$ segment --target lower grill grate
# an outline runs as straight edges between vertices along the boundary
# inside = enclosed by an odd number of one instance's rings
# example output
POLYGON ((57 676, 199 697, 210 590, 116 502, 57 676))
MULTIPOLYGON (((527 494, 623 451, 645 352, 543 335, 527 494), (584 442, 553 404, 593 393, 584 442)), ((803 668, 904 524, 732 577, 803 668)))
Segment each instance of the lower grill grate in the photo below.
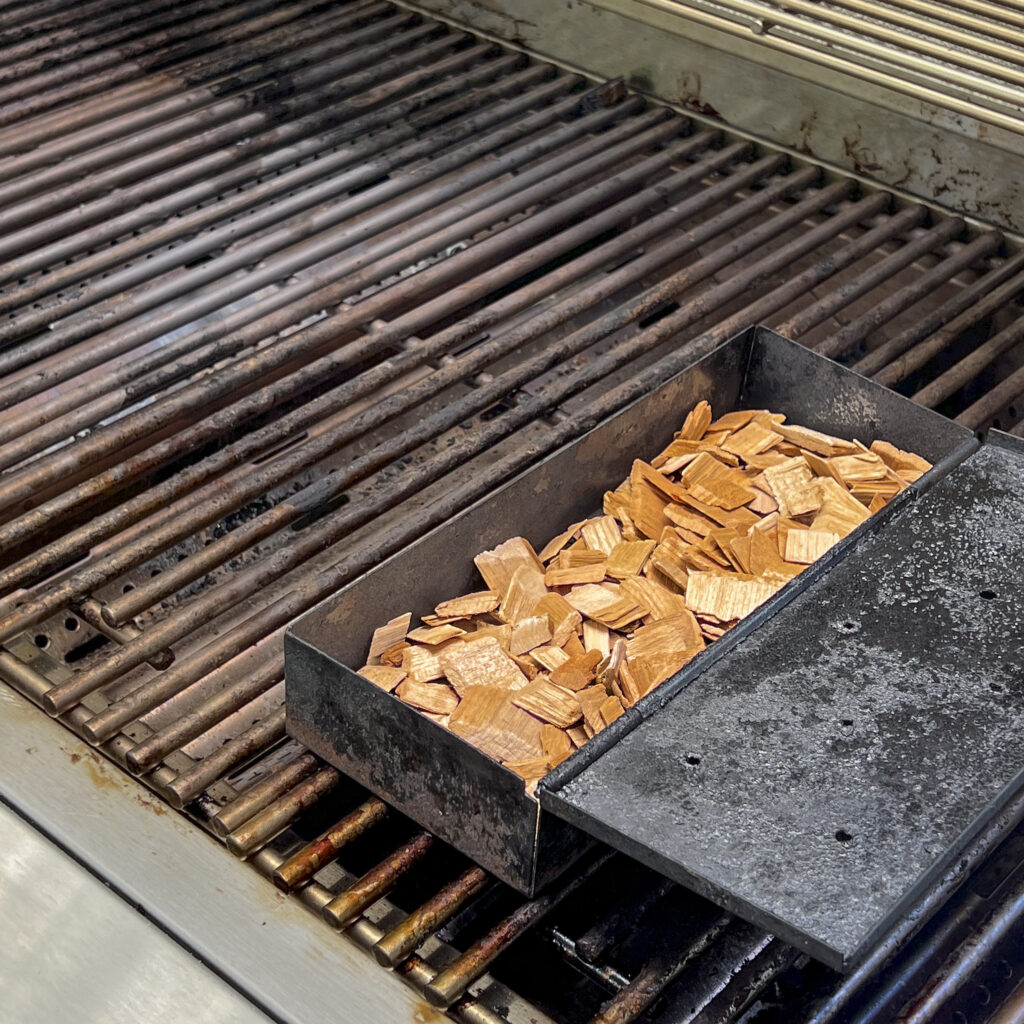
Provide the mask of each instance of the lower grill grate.
MULTIPOLYGON (((0 12, 0 202, 6 226, 0 258, 0 676, 77 731, 382 960, 474 1022, 499 1019, 496 976, 557 1020, 632 1021, 656 1005, 658 1019, 703 1021, 876 1019, 921 993, 956 944, 939 934, 922 969, 884 1004, 867 999, 888 977, 877 963, 845 984, 775 940, 614 855, 574 874, 564 889, 524 904, 284 737, 282 630, 300 612, 743 328, 761 321, 975 428, 1023 424, 1024 255, 998 233, 879 191, 608 85, 594 85, 383 2, 78 5, 36 0, 0 12)), ((993 943, 1017 934, 1016 903, 958 896, 956 943, 994 912, 993 943)), ((936 1020, 968 1003, 975 974, 949 969, 945 988, 907 1019, 936 1020)), ((993 1009, 1014 983, 991 957, 986 981, 993 1009)))

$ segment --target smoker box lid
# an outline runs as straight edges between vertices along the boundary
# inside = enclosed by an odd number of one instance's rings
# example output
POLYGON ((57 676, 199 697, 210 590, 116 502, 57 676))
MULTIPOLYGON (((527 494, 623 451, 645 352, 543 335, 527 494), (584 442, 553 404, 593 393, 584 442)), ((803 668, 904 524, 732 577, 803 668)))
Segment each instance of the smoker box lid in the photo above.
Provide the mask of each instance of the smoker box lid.
POLYGON ((589 767, 568 780, 548 777, 540 793, 543 806, 840 970, 850 969, 905 915, 1024 783, 1024 607, 1018 576, 1024 563, 1024 444, 1003 434, 902 511, 715 663, 589 767))

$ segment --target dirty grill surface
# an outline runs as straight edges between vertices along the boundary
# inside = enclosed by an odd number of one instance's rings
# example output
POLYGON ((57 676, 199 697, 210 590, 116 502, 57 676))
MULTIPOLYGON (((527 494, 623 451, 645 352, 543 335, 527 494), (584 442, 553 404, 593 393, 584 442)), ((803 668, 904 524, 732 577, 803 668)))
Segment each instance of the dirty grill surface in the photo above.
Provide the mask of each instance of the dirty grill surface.
POLYGON ((582 80, 384 2, 104 4, 35 0, 0 10, 0 506, 0 675, 225 841, 228 848, 325 917, 324 942, 341 928, 459 1017, 479 1022, 543 1012, 560 1021, 599 1020, 883 1020, 909 1001, 908 1020, 985 1019, 1016 980, 1002 950, 1018 933, 1019 895, 1010 857, 967 884, 895 965, 882 954, 846 981, 619 856, 600 851, 555 891, 525 903, 284 737, 282 633, 291 620, 346 582, 748 325, 763 322, 974 428, 1021 422, 1024 255, 998 233, 860 185, 624 91, 582 80), (962 939, 976 931, 988 954, 980 974, 962 939))

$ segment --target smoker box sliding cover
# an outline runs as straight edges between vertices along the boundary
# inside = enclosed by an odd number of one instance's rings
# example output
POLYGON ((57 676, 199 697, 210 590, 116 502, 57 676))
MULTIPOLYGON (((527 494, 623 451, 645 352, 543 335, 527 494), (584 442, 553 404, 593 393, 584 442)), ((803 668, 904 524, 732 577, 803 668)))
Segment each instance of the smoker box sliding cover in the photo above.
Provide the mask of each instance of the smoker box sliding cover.
POLYGON ((1024 606, 1019 579, 1024 560, 1024 445, 1006 435, 985 446, 823 575, 618 744, 574 778, 549 776, 540 802, 620 848, 839 969, 849 969, 916 905, 987 823, 1006 808, 1024 782, 1024 606))
MULTIPOLYGON (((913 494, 928 487, 977 446, 972 433, 764 328, 754 328, 727 342, 684 371, 351 584, 307 614, 285 635, 288 732, 348 775, 524 893, 532 894, 560 873, 587 847, 588 838, 527 795, 520 777, 355 672, 364 662, 373 630, 395 615, 411 610, 415 617, 431 611, 442 600, 480 588, 472 558, 512 536, 523 535, 538 548, 569 523, 600 512, 603 493, 627 478, 633 459, 651 457, 668 444, 688 411, 701 399, 709 400, 717 416, 737 408, 766 408, 787 414, 789 421, 868 443, 879 437, 927 457, 936 467, 743 622, 573 755, 555 772, 576 771, 625 734, 703 666, 720 657, 776 607, 786 602, 913 494)), ((586 815, 571 815, 584 832, 593 832, 586 815)))

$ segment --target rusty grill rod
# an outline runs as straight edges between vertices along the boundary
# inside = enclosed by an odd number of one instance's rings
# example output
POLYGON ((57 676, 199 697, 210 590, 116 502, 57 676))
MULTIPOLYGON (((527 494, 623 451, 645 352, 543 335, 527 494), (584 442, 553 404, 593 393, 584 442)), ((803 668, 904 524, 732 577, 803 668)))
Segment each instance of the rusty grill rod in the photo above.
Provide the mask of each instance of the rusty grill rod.
MULTIPOLYGON (((1019 400, 1024 393, 1024 368, 1019 368, 1003 379, 988 392, 955 417, 956 422, 973 429, 979 429, 998 414, 1004 407, 1019 400)), ((1024 318, 1017 321, 997 338, 1010 332, 1018 339, 1024 336, 1022 325, 1024 318)))
MULTIPOLYGON (((871 291, 922 256, 934 251, 946 242, 963 232, 966 224, 957 218, 951 218, 938 223, 886 257, 876 260, 857 277, 788 320, 777 329, 786 336, 797 339, 857 299, 871 291)), ((988 232, 971 241, 950 257, 919 278, 919 282, 930 274, 930 285, 936 285, 973 262, 995 250, 1002 240, 997 232, 988 232)), ((816 351, 831 358, 839 357, 850 345, 842 331, 829 334, 828 338, 814 346, 816 351)), ((892 296, 900 302, 908 301, 902 290, 892 296)))
MULTIPOLYGON (((238 121, 202 134, 195 158, 39 221, 0 240, 0 259, 22 254, 0 266, 0 281, 15 280, 74 257, 79 257, 0 298, 0 311, 8 312, 175 240, 256 205, 282 190, 280 173, 290 165, 403 118, 411 117, 407 131, 418 130, 471 108, 480 98, 472 91, 490 78, 500 79, 524 61, 519 55, 500 55, 495 47, 481 43, 399 74, 406 60, 381 62, 385 72, 383 83, 374 89, 374 98, 383 104, 367 111, 365 103, 350 99, 307 113, 307 105, 322 103, 346 80, 344 76, 311 93, 294 118, 264 130, 265 115, 258 113, 251 118, 259 132, 245 143, 245 152, 254 158, 240 161, 233 146, 216 147, 219 142, 235 140, 238 121), (115 245, 90 254, 98 243, 119 240, 115 245), (447 105, 428 107, 431 102, 455 94, 447 105), (486 56, 492 59, 470 70, 469 65, 486 56), (235 195, 223 194, 244 184, 246 188, 235 195), (160 224, 163 219, 183 212, 170 223, 160 224), (145 234, 131 234, 150 224, 145 234)), ((532 81, 551 74, 550 69, 534 65, 532 81)), ((76 309, 81 305, 50 307, 76 309)))
POLYGON ((304 779, 311 775, 322 763, 314 754, 301 752, 287 763, 281 766, 248 789, 217 813, 210 823, 215 833, 223 838, 244 824, 304 779))
MULTIPOLYGON (((449 1008, 449 1015, 466 1024, 507 1024, 506 1020, 492 1011, 482 1002, 470 996, 465 996, 449 1008)), ((398 974, 419 992, 436 977, 436 970, 418 956, 410 956, 399 967, 398 974)), ((346 934, 367 949, 372 948, 383 935, 382 929, 365 918, 356 919, 346 930, 346 934)), ((318 916, 333 896, 330 890, 313 881, 297 892, 297 898, 318 916)), ((262 849, 251 861, 264 875, 272 875, 283 859, 278 853, 270 849, 262 849)))
MULTIPOLYGON (((404 260, 431 253, 444 239, 479 230, 478 225, 503 212, 515 213, 543 194, 543 198, 597 168, 613 163, 612 153, 621 156, 665 140, 679 132, 680 124, 652 113, 615 126, 601 135, 580 143, 573 152, 578 162, 574 164, 566 153, 548 157, 542 165, 525 169, 488 190, 493 202, 487 203, 483 194, 437 210, 401 232, 388 231, 377 242, 351 246, 330 268, 341 278, 335 282, 335 291, 378 276, 391 267, 405 266, 404 260), (443 233, 429 231, 440 223, 443 233), (535 185, 533 194, 526 186, 535 185)), ((187 336, 140 360, 147 366, 169 361, 171 357, 183 351, 190 357, 168 368, 152 371, 149 375, 135 376, 135 362, 125 364, 122 370, 109 375, 113 384, 128 383, 131 398, 116 392, 108 399, 99 398, 87 408, 88 422, 94 422, 130 401, 136 401, 186 373, 209 365, 211 348, 219 359, 235 354, 248 336, 242 335, 190 352, 195 339, 187 336)), ((45 428, 38 428, 16 445, 9 446, 13 452, 5 461, 45 442, 41 439, 66 436, 68 420, 58 418, 45 428)), ((69 406, 73 398, 83 401, 103 393, 106 374, 68 391, 57 401, 46 404, 57 412, 69 406)), ((0 433, 12 436, 39 421, 40 410, 29 405, 20 417, 14 410, 0 433)), ((275 345, 276 352, 287 352, 299 342, 292 337, 275 345)), ((648 161, 667 160, 667 156, 654 155, 648 161)), ((252 331, 264 332, 257 320, 252 331)), ((350 321, 362 310, 353 308, 350 321)), ((209 393, 211 385, 204 379, 203 387, 209 393)), ((287 297, 279 295, 275 301, 278 305, 287 297)))
POLYGON ((496 957, 580 888, 614 855, 610 850, 605 849, 589 855, 575 866, 572 878, 539 897, 522 904, 475 942, 453 962, 442 970, 424 989, 424 996, 435 1006, 448 1007, 466 991, 486 970, 496 957))
POLYGON ((173 806, 180 809, 226 772, 281 739, 285 734, 285 709, 283 705, 283 680, 280 680, 280 703, 277 709, 226 743, 165 785, 159 787, 160 794, 173 806))
POLYGON ((664 947, 655 953, 629 983, 609 1000, 591 1020, 590 1024, 630 1024, 648 1007, 685 968, 706 952, 734 921, 730 914, 722 914, 711 921, 694 937, 682 931, 666 936, 664 947))
MULTIPOLYGON (((465 117, 442 129, 439 138, 427 137, 409 146, 422 157, 438 149, 448 135, 461 140, 489 126, 491 130, 401 175, 395 175, 344 200, 326 203, 293 224, 286 225, 188 271, 125 297, 102 303, 44 337, 0 354, 0 370, 23 366, 30 357, 37 360, 26 374, 0 386, 0 401, 12 403, 27 398, 132 348, 157 338, 257 289, 353 246, 484 183, 540 157, 619 116, 614 108, 602 109, 567 122, 552 132, 533 134, 578 108, 580 97, 570 96, 508 124, 502 124, 536 101, 568 90, 576 83, 557 78, 527 94, 465 117), (187 298, 174 306, 124 329, 109 327, 95 334, 96 328, 111 316, 119 322, 152 309, 156 304, 186 294, 187 298), (266 256, 249 274, 232 276, 211 288, 199 288, 239 270, 266 256), (345 221, 374 207, 378 208, 352 226, 345 221), (528 140, 496 156, 495 151, 524 138, 528 140), (455 178, 441 176, 462 167, 464 171, 455 178), (416 186, 432 181, 432 187, 416 191, 416 186), (402 202, 386 202, 410 192, 402 202)), ((207 337, 221 337, 234 327, 253 318, 252 307, 225 318, 207 337)), ((357 169, 349 185, 358 185, 363 176, 357 169)))
MULTIPOLYGON (((212 613, 219 613, 263 587, 275 583, 281 575, 379 513, 382 505, 389 507, 526 422, 666 338, 658 329, 672 317, 632 341, 622 344, 588 366, 581 374, 563 384, 566 393, 523 402, 507 415, 490 422, 471 438, 462 438, 443 453, 394 482, 373 506, 356 501, 318 522, 314 530, 237 575, 224 585, 199 597, 181 614, 157 624, 145 637, 124 646, 97 665, 54 690, 44 701, 51 714, 66 710, 84 695, 113 680, 119 673, 140 663, 140 653, 159 637, 183 636, 212 613)), ((707 312, 725 297, 738 295, 761 276, 801 252, 806 252, 837 231, 885 205, 888 197, 876 194, 840 214, 712 290, 705 299, 707 305, 696 302, 686 308, 692 314, 707 312)), ((496 401, 526 380, 604 335, 592 325, 539 356, 518 366, 484 388, 494 391, 496 401)), ((777 216, 760 231, 771 235, 790 219, 794 223, 849 191, 847 182, 838 182, 777 216)), ((706 277, 735 246, 741 252, 758 230, 680 273, 685 282, 698 272, 706 277)), ((302 605, 299 596, 309 586, 293 586, 282 604, 302 605)), ((660 286, 646 294, 646 303, 655 306, 666 300, 660 286)), ((608 316, 633 316, 639 304, 633 303, 608 316)), ((882 225, 891 234, 902 226, 899 218, 892 218, 897 226, 882 225)), ((173 671, 185 676, 184 662, 173 671)), ((271 586, 262 596, 277 592, 278 587, 271 586)), ((255 617, 246 623, 251 630, 257 621, 255 617)), ((681 318, 676 313, 675 330, 681 318)))
MULTIPOLYGON (((136 151, 155 137, 181 137, 194 128, 207 126, 262 99, 270 101, 287 94, 287 88, 274 87, 273 80, 288 76, 295 85, 311 86, 330 64, 322 56, 346 45, 347 41, 317 41, 313 26, 329 27, 353 12, 360 18, 368 10, 370 18, 394 7, 382 7, 373 0, 360 0, 348 9, 329 11, 314 19, 300 18, 297 28, 287 28, 289 17, 320 4, 320 0, 308 0, 293 7, 277 8, 261 19, 262 25, 248 22, 243 30, 263 29, 259 34, 267 37, 261 47, 256 36, 189 63, 187 75, 200 85, 185 90, 178 75, 158 74, 111 88, 114 75, 110 70, 67 87, 8 105, 0 116, 0 164, 0 181, 9 181, 7 188, 0 188, 0 196, 29 195, 44 189, 22 179, 19 187, 15 176, 51 163, 57 159, 118 139, 133 141, 125 153, 136 151), (63 104, 91 90, 97 94, 92 101, 76 104, 72 115, 63 104), (307 42, 304 52, 294 53, 296 42, 307 42), (253 55, 262 51, 268 45, 265 57, 253 63, 253 55), (230 92, 240 86, 249 88, 232 96, 230 92), (63 105, 49 113, 44 113, 57 102, 63 105)), ((43 173, 46 188, 54 183, 43 173)))
POLYGON ((277 888, 286 893, 291 892, 309 882, 318 871, 334 860, 345 846, 385 819, 389 812, 388 806, 378 798, 372 797, 365 801, 318 837, 291 856, 273 873, 272 880, 277 888))
POLYGON ((405 918, 403 922, 381 937, 371 951, 382 966, 395 967, 413 952, 425 939, 448 923, 468 902, 485 889, 490 881, 489 876, 480 868, 474 865, 468 868, 456 878, 441 888, 438 892, 405 918))
POLYGON ((773 938, 754 958, 742 967, 721 992, 695 1016, 690 1024, 727 1024, 738 1019, 747 1010, 772 982, 790 968, 797 958, 797 951, 780 940, 773 938))
POLYGON ((950 255, 922 274, 914 281, 883 299, 874 307, 835 332, 833 344, 834 358, 839 358, 861 343, 875 330, 931 294, 933 290, 953 280, 956 275, 984 260, 999 248, 1004 240, 999 232, 986 232, 960 246, 950 255))
POLYGON ((333 768, 324 765, 269 804, 242 825, 227 835, 226 842, 228 849, 238 857, 245 857, 285 829, 295 817, 337 786, 342 776, 333 768))
POLYGON ((434 844, 434 837, 426 832, 419 832, 379 862, 362 876, 337 894, 323 909, 323 916, 330 925, 339 929, 350 923, 369 907, 390 892, 406 873, 422 860, 434 844))
POLYGON ((978 278, 932 312, 926 314, 916 323, 884 342, 854 365, 857 372, 870 376, 889 387, 893 387, 950 345, 960 334, 982 320, 1024 290, 1024 250, 978 278))
MULTIPOLYGON (((919 404, 934 407, 974 379, 996 359, 1024 338, 1024 313, 1004 329, 982 343, 913 395, 913 400, 919 404)), ((1011 382, 1015 377, 1011 374, 989 393, 961 414, 964 418, 957 420, 973 427, 981 425, 988 416, 975 411, 975 407, 992 410, 989 415, 994 415, 1002 405, 1011 400, 1019 393, 1011 382), (1000 403, 999 395, 1009 395, 1007 399, 1000 403)))
POLYGON ((126 761, 129 768, 136 773, 142 773, 156 766, 163 757, 199 736, 229 715, 264 693, 284 678, 284 658, 281 652, 269 655, 263 650, 254 648, 252 652, 247 652, 247 671, 233 684, 220 689, 208 683, 203 689, 213 690, 210 696, 189 710, 182 709, 175 715, 175 708, 165 707, 169 702, 165 701, 161 708, 169 712, 173 720, 127 752, 126 761))

